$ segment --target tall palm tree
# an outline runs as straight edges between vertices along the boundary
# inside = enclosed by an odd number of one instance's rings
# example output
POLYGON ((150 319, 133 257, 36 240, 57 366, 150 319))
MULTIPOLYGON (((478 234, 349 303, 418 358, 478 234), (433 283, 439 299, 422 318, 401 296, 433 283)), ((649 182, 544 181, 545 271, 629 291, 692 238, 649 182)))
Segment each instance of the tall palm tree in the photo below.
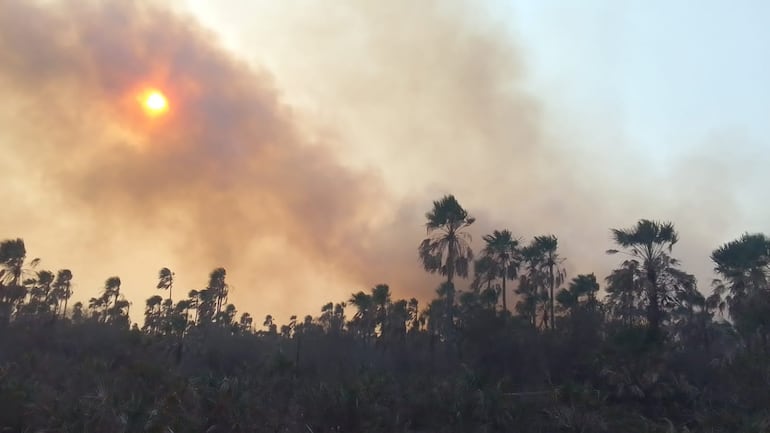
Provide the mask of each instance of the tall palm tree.
POLYGON ((23 266, 26 258, 26 249, 23 239, 18 239, 4 240, 0 244, 0 281, 9 286, 15 286, 19 285, 21 278, 23 266))
POLYGON ((731 241, 721 246, 712 252, 711 259, 716 265, 714 270, 727 281, 733 296, 742 296, 746 294, 767 288, 770 277, 770 240, 763 234, 750 234, 746 233, 736 240, 731 241))
POLYGON ((198 324, 199 310, 200 310, 199 305, 200 300, 199 295, 199 291, 193 289, 188 292, 188 297, 190 308, 194 308, 195 312, 193 322, 194 326, 198 324))
POLYGON ((374 331, 375 325, 375 307, 372 296, 360 290, 359 292, 352 294, 349 303, 357 308, 357 310, 350 324, 352 328, 357 329, 364 341, 369 341, 370 338, 374 331))
POLYGON ((555 289, 563 283, 566 277, 565 271, 561 268, 561 264, 565 260, 557 254, 558 246, 558 238, 553 235, 544 235, 540 236, 536 236, 530 244, 521 252, 529 264, 530 279, 532 283, 540 286, 546 293, 544 297, 548 305, 544 307, 544 323, 547 328, 550 322, 551 329, 555 329, 555 289))
POLYGON ((58 305, 57 293, 52 289, 55 276, 52 271, 45 270, 38 271, 33 284, 33 292, 37 292, 36 307, 37 313, 47 313, 51 311, 52 307, 58 305))
POLYGON ((169 294, 169 298, 167 299, 172 299, 172 290, 174 279, 174 274, 169 268, 163 267, 159 272, 159 280, 157 285, 157 289, 162 290, 168 290, 169 294))
POLYGON ((624 250, 620 251, 613 249, 607 251, 608 254, 616 254, 622 252, 639 262, 642 274, 645 279, 645 289, 647 296, 647 309, 648 337, 652 340, 657 340, 661 335, 662 310, 661 303, 667 289, 661 280, 670 268, 679 263, 670 256, 673 246, 678 240, 678 235, 672 223, 642 219, 633 227, 626 229, 612 229, 613 238, 616 244, 624 250))
POLYGON ((160 307, 163 300, 161 296, 157 295, 154 295, 146 300, 145 317, 145 323, 142 329, 148 331, 151 333, 157 333, 160 327, 160 307))
POLYGON ((426 225, 428 237, 421 242, 418 249, 420 259, 426 271, 433 273, 439 273, 447 278, 444 290, 446 297, 447 326, 451 326, 455 291, 453 280, 455 276, 464 277, 468 276, 469 263, 473 260, 473 253, 470 244, 471 236, 465 230, 475 222, 475 218, 469 216, 467 211, 461 206, 453 195, 446 195, 442 199, 433 202, 433 209, 425 215, 427 220, 426 225))
POLYGON ((520 257, 518 249, 518 240, 514 238, 509 230, 494 230, 492 234, 485 235, 483 238, 486 244, 482 252, 484 258, 488 258, 492 261, 493 265, 492 269, 497 272, 497 277, 502 279, 502 298, 504 311, 508 313, 506 283, 508 279, 512 279, 517 277, 518 270, 520 263, 520 257))
POLYGON ((520 275, 518 285, 515 291, 521 297, 514 307, 516 311, 521 317, 526 317, 528 321, 533 327, 537 327, 537 309, 538 305, 543 299, 540 289, 540 283, 533 279, 533 277, 531 270, 528 274, 520 275))
POLYGON ((213 296, 215 300, 215 310, 214 314, 215 316, 221 311, 223 306, 227 301, 228 291, 229 287, 226 282, 226 270, 223 268, 216 268, 211 272, 207 288, 213 296))
POLYGON ((104 289, 103 293, 106 299, 113 298, 113 307, 116 307, 118 302, 118 298, 120 294, 121 282, 120 278, 116 276, 108 278, 105 282, 104 289))
POLYGON ((715 265, 715 270, 725 281, 716 280, 715 295, 726 304, 738 330, 750 341, 750 336, 758 332, 762 339, 763 346, 768 347, 768 333, 770 333, 770 321, 764 308, 770 301, 770 239, 763 234, 750 234, 746 233, 736 240, 726 243, 712 252, 711 258, 715 265))
POLYGON ((214 290, 208 288, 197 291, 197 299, 196 304, 197 306, 196 315, 199 325, 208 325, 212 323, 216 317, 218 313, 217 307, 218 299, 214 290))
POLYGON ((58 300, 63 303, 62 314, 62 318, 66 318, 66 313, 68 300, 72 295, 71 282, 73 277, 72 272, 68 269, 63 269, 58 271, 53 286, 57 293, 58 300))
POLYGON ((407 300, 401 299, 392 303, 388 317, 387 326, 382 333, 383 337, 390 339, 403 341, 406 335, 407 329, 407 323, 411 317, 408 308, 408 304, 407 300))
POLYGON ((388 309, 391 303, 391 293, 387 284, 377 284, 371 291, 371 297, 372 303, 375 309, 375 322, 380 328, 381 333, 385 330, 387 319, 388 321, 388 309))

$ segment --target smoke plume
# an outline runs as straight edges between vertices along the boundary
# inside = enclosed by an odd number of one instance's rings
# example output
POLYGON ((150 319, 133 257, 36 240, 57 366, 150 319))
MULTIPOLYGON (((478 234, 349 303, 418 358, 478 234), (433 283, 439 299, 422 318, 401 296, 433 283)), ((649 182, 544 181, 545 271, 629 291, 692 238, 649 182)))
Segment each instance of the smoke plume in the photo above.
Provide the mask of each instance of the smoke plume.
POLYGON ((509 228, 524 239, 547 232, 558 235, 571 273, 596 271, 602 277, 612 262, 602 255, 609 246, 609 228, 630 226, 639 218, 665 218, 687 226, 682 235, 696 238, 684 251, 697 262, 695 271, 707 271, 707 251, 734 235, 733 228, 703 222, 703 214, 714 208, 681 207, 682 192, 663 193, 665 187, 696 178, 695 187, 710 188, 709 172, 687 174, 690 164, 669 178, 636 177, 621 185, 609 163, 638 157, 608 144, 563 143, 546 113, 544 97, 527 93, 525 60, 508 35, 469 3, 356 1, 291 8, 264 3, 219 19, 255 19, 251 32, 233 36, 234 46, 186 12, 147 1, 48 2, 5 0, 0 4, 0 144, 4 150, 0 168, 5 209, 0 217, 1 237, 25 237, 31 254, 42 257, 45 268, 71 267, 78 282, 76 298, 87 299, 109 275, 121 275, 127 295, 137 304, 153 292, 155 271, 166 265, 178 273, 175 296, 204 284, 209 269, 226 266, 236 305, 255 314, 316 314, 323 302, 345 300, 351 292, 386 282, 398 296, 428 299, 438 280, 425 275, 417 261, 416 247, 424 234, 423 216, 434 199, 453 192, 479 221, 472 231, 476 240, 494 228, 509 228), (168 115, 148 119, 137 105, 136 94, 149 86, 164 90, 171 104, 168 115))

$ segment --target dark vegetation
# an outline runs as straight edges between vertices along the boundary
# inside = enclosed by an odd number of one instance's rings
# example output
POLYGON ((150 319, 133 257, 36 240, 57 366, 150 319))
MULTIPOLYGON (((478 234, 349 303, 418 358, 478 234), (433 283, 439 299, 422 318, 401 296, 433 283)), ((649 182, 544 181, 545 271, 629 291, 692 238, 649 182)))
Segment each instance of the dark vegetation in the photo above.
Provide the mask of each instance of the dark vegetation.
POLYGON ((642 220, 630 228, 612 230, 619 266, 603 280, 592 274, 567 277, 556 236, 545 235, 524 243, 505 229, 483 236, 484 246, 474 261, 466 228, 475 222, 451 195, 436 202, 427 216, 428 237, 418 245, 419 259, 426 271, 444 276, 435 299, 422 308, 415 299, 393 300, 387 284, 353 294, 344 302, 324 304, 318 314, 278 325, 270 315, 258 323, 229 304, 225 269, 214 269, 205 288, 174 297, 174 274, 164 267, 159 273, 158 294, 145 301, 143 326, 129 325, 129 308, 118 276, 107 279, 101 296, 84 303, 70 301, 72 272, 37 270, 37 260, 28 261, 22 239, 3 241, 0 250, 0 432, 686 432, 770 432, 770 290, 768 286, 770 239, 761 234, 746 234, 710 253, 719 277, 704 297, 693 276, 680 269, 673 250, 678 236, 671 223, 642 220), (455 289, 459 280, 470 281, 465 290, 455 289))

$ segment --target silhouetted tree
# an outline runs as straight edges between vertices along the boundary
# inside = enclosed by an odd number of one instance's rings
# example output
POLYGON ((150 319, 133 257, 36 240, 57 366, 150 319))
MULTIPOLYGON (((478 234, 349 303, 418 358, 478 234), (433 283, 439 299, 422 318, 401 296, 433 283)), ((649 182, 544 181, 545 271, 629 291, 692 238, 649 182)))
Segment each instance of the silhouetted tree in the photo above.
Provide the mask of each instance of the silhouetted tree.
POLYGON ((31 317, 30 318, 47 316, 55 307, 58 303, 55 296, 55 292, 52 291, 52 286, 54 279, 54 274, 46 270, 42 270, 37 272, 34 278, 29 278, 24 281, 24 285, 27 289, 29 297, 26 303, 21 309, 22 313, 31 317))
POLYGON ((572 279, 567 289, 563 289, 558 293, 556 298, 559 304, 568 312, 572 314, 576 308, 583 306, 591 310, 595 310, 597 306, 596 294, 599 289, 599 285, 594 274, 581 274, 572 279))
POLYGON ((276 335, 277 333, 277 325, 274 323, 273 316, 268 314, 265 318, 264 323, 263 321, 263 326, 267 327, 268 329, 267 333, 270 335, 276 335))
POLYGON ((165 267, 160 269, 158 278, 157 289, 162 290, 168 290, 169 295, 168 299, 172 299, 172 291, 174 279, 174 273, 169 269, 165 267))
POLYGON ((226 317, 224 316, 220 316, 220 312, 222 312, 222 307, 226 304, 228 295, 229 287, 226 282, 226 272, 224 268, 217 268, 211 272, 207 288, 201 292, 206 292, 204 297, 207 302, 213 302, 213 310, 211 313, 215 319, 218 317, 226 317))
POLYGON ((145 322, 142 330, 152 333, 158 333, 161 327, 162 315, 161 305, 164 299, 159 295, 154 295, 146 300, 145 317, 145 322))
POLYGON ((56 297, 59 302, 64 304, 61 309, 62 318, 66 318, 67 304, 72 295, 72 289, 71 284, 73 277, 72 272, 68 269, 62 269, 57 272, 56 278, 53 284, 54 289, 56 292, 56 297))
POLYGON ((418 249, 420 260, 426 271, 446 276, 446 283, 443 287, 446 301, 445 313, 447 320, 447 330, 452 326, 452 313, 455 289, 453 280, 455 276, 464 277, 468 276, 469 263, 473 260, 473 253, 470 247, 471 236, 464 230, 475 222, 475 218, 469 216, 467 211, 459 204, 453 195, 448 195, 433 203, 433 209, 425 215, 427 219, 426 226, 428 237, 422 241, 418 249))
POLYGON ((83 310, 83 306, 82 302, 77 301, 73 306, 72 318, 72 322, 77 324, 83 322, 84 318, 83 310))
MULTIPOLYGON (((634 259, 639 261, 640 265, 639 269, 645 277, 645 292, 647 296, 647 309, 648 337, 652 340, 657 340, 661 335, 662 310, 661 305, 662 299, 670 288, 663 284, 661 280, 678 262, 669 255, 678 240, 678 236, 671 222, 660 222, 642 219, 634 227, 627 229, 612 229, 612 234, 615 242, 619 247, 623 248, 622 252, 634 259)), ((607 251, 608 254, 615 254, 621 251, 612 249, 607 251)))
POLYGON ((515 307, 516 312, 521 316, 525 317, 532 327, 537 327, 537 308, 539 304, 547 300, 547 295, 541 290, 540 275, 536 268, 531 267, 526 275, 520 275, 517 288, 515 291, 520 297, 515 307))
POLYGON ((15 286, 20 284, 23 266, 26 258, 26 248, 23 240, 19 238, 14 240, 6 240, 0 243, 0 282, 7 286, 15 286))
POLYGON ((715 293, 729 308, 730 314, 743 338, 750 342, 754 334, 758 335, 762 342, 763 348, 768 349, 768 334, 770 334, 770 287, 767 282, 770 274, 770 240, 763 234, 750 234, 746 233, 736 240, 731 241, 721 246, 712 252, 711 258, 715 265, 715 270, 724 280, 716 282, 715 293))
POLYGON ((558 244, 558 239, 553 235, 545 235, 543 236, 536 236, 530 244, 522 250, 522 255, 528 264, 529 278, 529 282, 542 289, 546 294, 545 299, 548 305, 544 305, 543 322, 547 328, 550 322, 551 329, 555 329, 555 289, 563 283, 566 276, 565 271, 561 268, 561 264, 564 260, 557 254, 558 244))
POLYGON ((24 300, 27 294, 27 290, 21 283, 22 273, 26 258, 26 248, 23 240, 19 238, 17 239, 5 240, 0 243, 0 323, 6 323, 10 320, 13 313, 24 300))
POLYGON ((376 324, 376 307, 371 295, 359 290, 359 292, 352 294, 348 302, 357 309, 355 314, 349 324, 349 328, 355 332, 366 342, 370 341, 374 335, 376 324))
POLYGON ((613 270, 611 274, 605 278, 607 284, 606 289, 607 294, 606 303, 610 316, 614 319, 627 326, 632 326, 642 321, 646 315, 644 310, 645 302, 645 281, 639 268, 639 261, 632 259, 623 262, 620 268, 613 270))
POLYGON ((331 302, 329 302, 322 307, 319 321, 326 333, 335 334, 339 334, 343 332, 345 321, 344 309, 347 304, 344 302, 335 304, 331 302))
POLYGON ((502 279, 502 287, 501 285, 503 307, 504 311, 508 313, 506 283, 508 279, 513 279, 517 277, 518 270, 520 263, 520 255, 518 249, 518 240, 514 239, 510 231, 506 230, 500 231, 496 230, 492 234, 484 235, 485 246, 482 252, 484 258, 491 260, 489 267, 492 271, 497 273, 496 277, 502 279))

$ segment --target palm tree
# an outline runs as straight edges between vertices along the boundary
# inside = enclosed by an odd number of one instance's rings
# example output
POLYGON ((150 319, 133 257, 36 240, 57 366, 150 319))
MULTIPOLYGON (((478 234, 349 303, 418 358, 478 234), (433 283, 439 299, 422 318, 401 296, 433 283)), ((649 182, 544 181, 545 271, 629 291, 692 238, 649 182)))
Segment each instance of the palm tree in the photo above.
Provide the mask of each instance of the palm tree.
POLYGON ((541 236, 536 236, 530 244, 521 252, 529 265, 530 281, 546 291, 545 300, 549 305, 544 306, 544 317, 543 322, 547 328, 550 322, 551 329, 555 329, 555 289, 563 283, 566 277, 565 271, 560 266, 564 260, 557 254, 558 244, 558 240, 556 236, 552 235, 545 235, 541 236))
MULTIPOLYGON (((27 294, 27 290, 21 282, 26 256, 26 248, 23 240, 19 238, 0 242, 0 323, 5 323, 10 320, 14 310, 19 308, 23 302, 27 294)), ((38 259, 32 260, 32 267, 36 264, 38 259)))
POLYGON ((128 329, 130 326, 130 322, 129 317, 131 304, 125 297, 121 297, 121 299, 116 300, 112 308, 108 309, 108 318, 107 322, 128 329))
POLYGON ((145 318, 145 322, 143 329, 148 331, 151 333, 157 333, 160 327, 160 307, 163 300, 161 296, 157 295, 154 295, 146 300, 145 318))
POLYGON ((537 315, 538 305, 547 301, 547 297, 542 290, 542 284, 539 280, 539 275, 531 270, 528 273, 519 277, 518 286, 515 291, 521 297, 515 306, 516 312, 521 316, 526 317, 528 322, 534 327, 537 327, 537 315))
POLYGON ((392 303, 388 317, 387 326, 383 328, 382 334, 384 338, 403 341, 406 335, 407 327, 407 323, 410 318, 410 313, 408 309, 408 300, 401 299, 392 303))
POLYGON ((758 332, 762 339, 763 346, 767 347, 768 334, 770 330, 770 321, 764 308, 770 301, 770 294, 768 282, 770 278, 770 240, 763 234, 750 234, 746 233, 736 240, 726 243, 712 252, 711 258, 715 265, 715 271, 726 281, 716 280, 715 294, 726 303, 738 329, 744 336, 748 337, 753 333, 758 332))
POLYGON ((352 294, 349 303, 357 308, 357 311, 350 323, 351 328, 356 329, 365 342, 369 340, 374 331, 375 324, 375 320, 374 316, 375 312, 375 306, 371 295, 361 291, 352 294))
POLYGON ((497 268, 496 264, 492 258, 488 256, 483 256, 474 261, 474 278, 471 284, 471 289, 477 292, 481 291, 482 288, 489 289, 493 288, 492 284, 496 281, 501 271, 497 268))
POLYGON ((159 280, 157 285, 157 289, 162 290, 168 290, 169 294, 169 298, 167 299, 172 299, 172 290, 174 277, 174 273, 168 268, 164 267, 159 271, 159 280))
POLYGON ((60 303, 63 301, 62 318, 66 318, 66 313, 68 300, 72 295, 71 282, 73 277, 72 272, 68 269, 62 269, 57 272, 56 278, 53 284, 54 288, 57 293, 57 297, 60 303))
POLYGON ((211 272, 207 288, 213 296, 215 303, 215 308, 214 315, 216 316, 222 309, 223 305, 227 302, 228 290, 229 287, 225 281, 226 275, 226 270, 223 268, 216 268, 211 272))
POLYGON ((475 222, 475 218, 469 216, 467 211, 459 204, 453 195, 448 195, 433 203, 433 209, 425 215, 427 219, 426 226, 428 237, 421 242, 418 249, 420 259, 426 271, 439 274, 447 277, 445 287, 446 299, 447 327, 452 325, 452 309, 455 293, 453 280, 456 275, 463 278, 468 276, 469 263, 473 260, 473 253, 470 247, 471 236, 464 230, 475 222))
POLYGON ((18 239, 12 240, 6 240, 0 243, 0 281, 9 286, 15 286, 19 285, 22 273, 24 262, 26 258, 26 249, 23 239, 18 239))
POLYGON ((737 240, 731 241, 721 246, 712 252, 711 259, 716 265, 714 270, 729 282, 729 289, 733 296, 741 296, 767 288, 770 270, 770 240, 763 234, 750 234, 746 233, 737 240))
POLYGON ((633 325, 639 320, 645 316, 643 307, 644 301, 644 281, 639 270, 639 261, 630 259, 623 262, 621 267, 612 271, 605 279, 607 296, 605 300, 608 311, 612 318, 618 320, 627 326, 633 325))
POLYGON ((189 304, 190 308, 195 308, 195 313, 194 318, 192 324, 198 324, 199 302, 200 301, 199 296, 199 291, 193 289, 188 292, 188 296, 189 304))
POLYGON ((596 306, 596 299, 595 294, 599 289, 599 285, 594 274, 591 274, 582 274, 572 279, 567 289, 563 289, 557 294, 556 299, 562 307, 572 315, 577 307, 584 305, 592 312, 596 306))
MULTIPOLYGON (((613 239, 618 246, 624 249, 624 253, 639 262, 646 285, 647 305, 648 337, 654 341, 660 337, 662 317, 661 301, 667 289, 661 285, 661 278, 672 267, 679 263, 669 255, 678 240, 678 235, 671 222, 661 222, 643 219, 638 222, 634 227, 627 229, 612 229, 613 239)), ((612 249, 607 251, 608 254, 615 254, 622 251, 612 249)))
POLYGON ((197 294, 196 307, 197 305, 196 316, 197 320, 200 325, 208 325, 215 319, 218 313, 217 309, 217 300, 215 292, 212 290, 207 288, 196 292, 197 294))
POLYGON ((492 271, 497 273, 496 278, 502 278, 502 298, 504 311, 508 312, 507 302, 506 285, 507 280, 516 278, 520 261, 520 256, 517 249, 519 241, 514 239, 510 231, 506 230, 500 231, 496 230, 491 234, 485 235, 483 238, 486 244, 482 253, 484 258, 491 260, 490 264, 492 271))
POLYGON ((106 299, 113 298, 113 307, 116 307, 118 302, 118 298, 120 294, 121 281, 119 277, 115 276, 107 279, 105 282, 103 294, 106 299))
POLYGON ((387 284, 377 284, 371 291, 371 297, 372 303, 375 309, 374 315, 375 317, 375 326, 380 326, 380 334, 384 331, 388 317, 388 308, 391 303, 391 293, 387 284))
POLYGON ((34 281, 32 293, 35 295, 35 313, 46 313, 50 312, 52 307, 58 306, 57 294, 55 290, 52 290, 52 285, 54 281, 54 275, 51 271, 45 270, 37 271, 37 275, 34 281))
POLYGON ((319 321, 323 326, 325 332, 329 333, 338 334, 342 332, 344 324, 344 309, 346 305, 345 302, 334 304, 333 302, 329 302, 323 306, 321 310, 321 316, 319 317, 319 321))
POLYGON ((217 316, 217 322, 224 327, 232 325, 234 321, 237 311, 236 307, 232 304, 227 304, 223 310, 223 311, 219 312, 217 316))

